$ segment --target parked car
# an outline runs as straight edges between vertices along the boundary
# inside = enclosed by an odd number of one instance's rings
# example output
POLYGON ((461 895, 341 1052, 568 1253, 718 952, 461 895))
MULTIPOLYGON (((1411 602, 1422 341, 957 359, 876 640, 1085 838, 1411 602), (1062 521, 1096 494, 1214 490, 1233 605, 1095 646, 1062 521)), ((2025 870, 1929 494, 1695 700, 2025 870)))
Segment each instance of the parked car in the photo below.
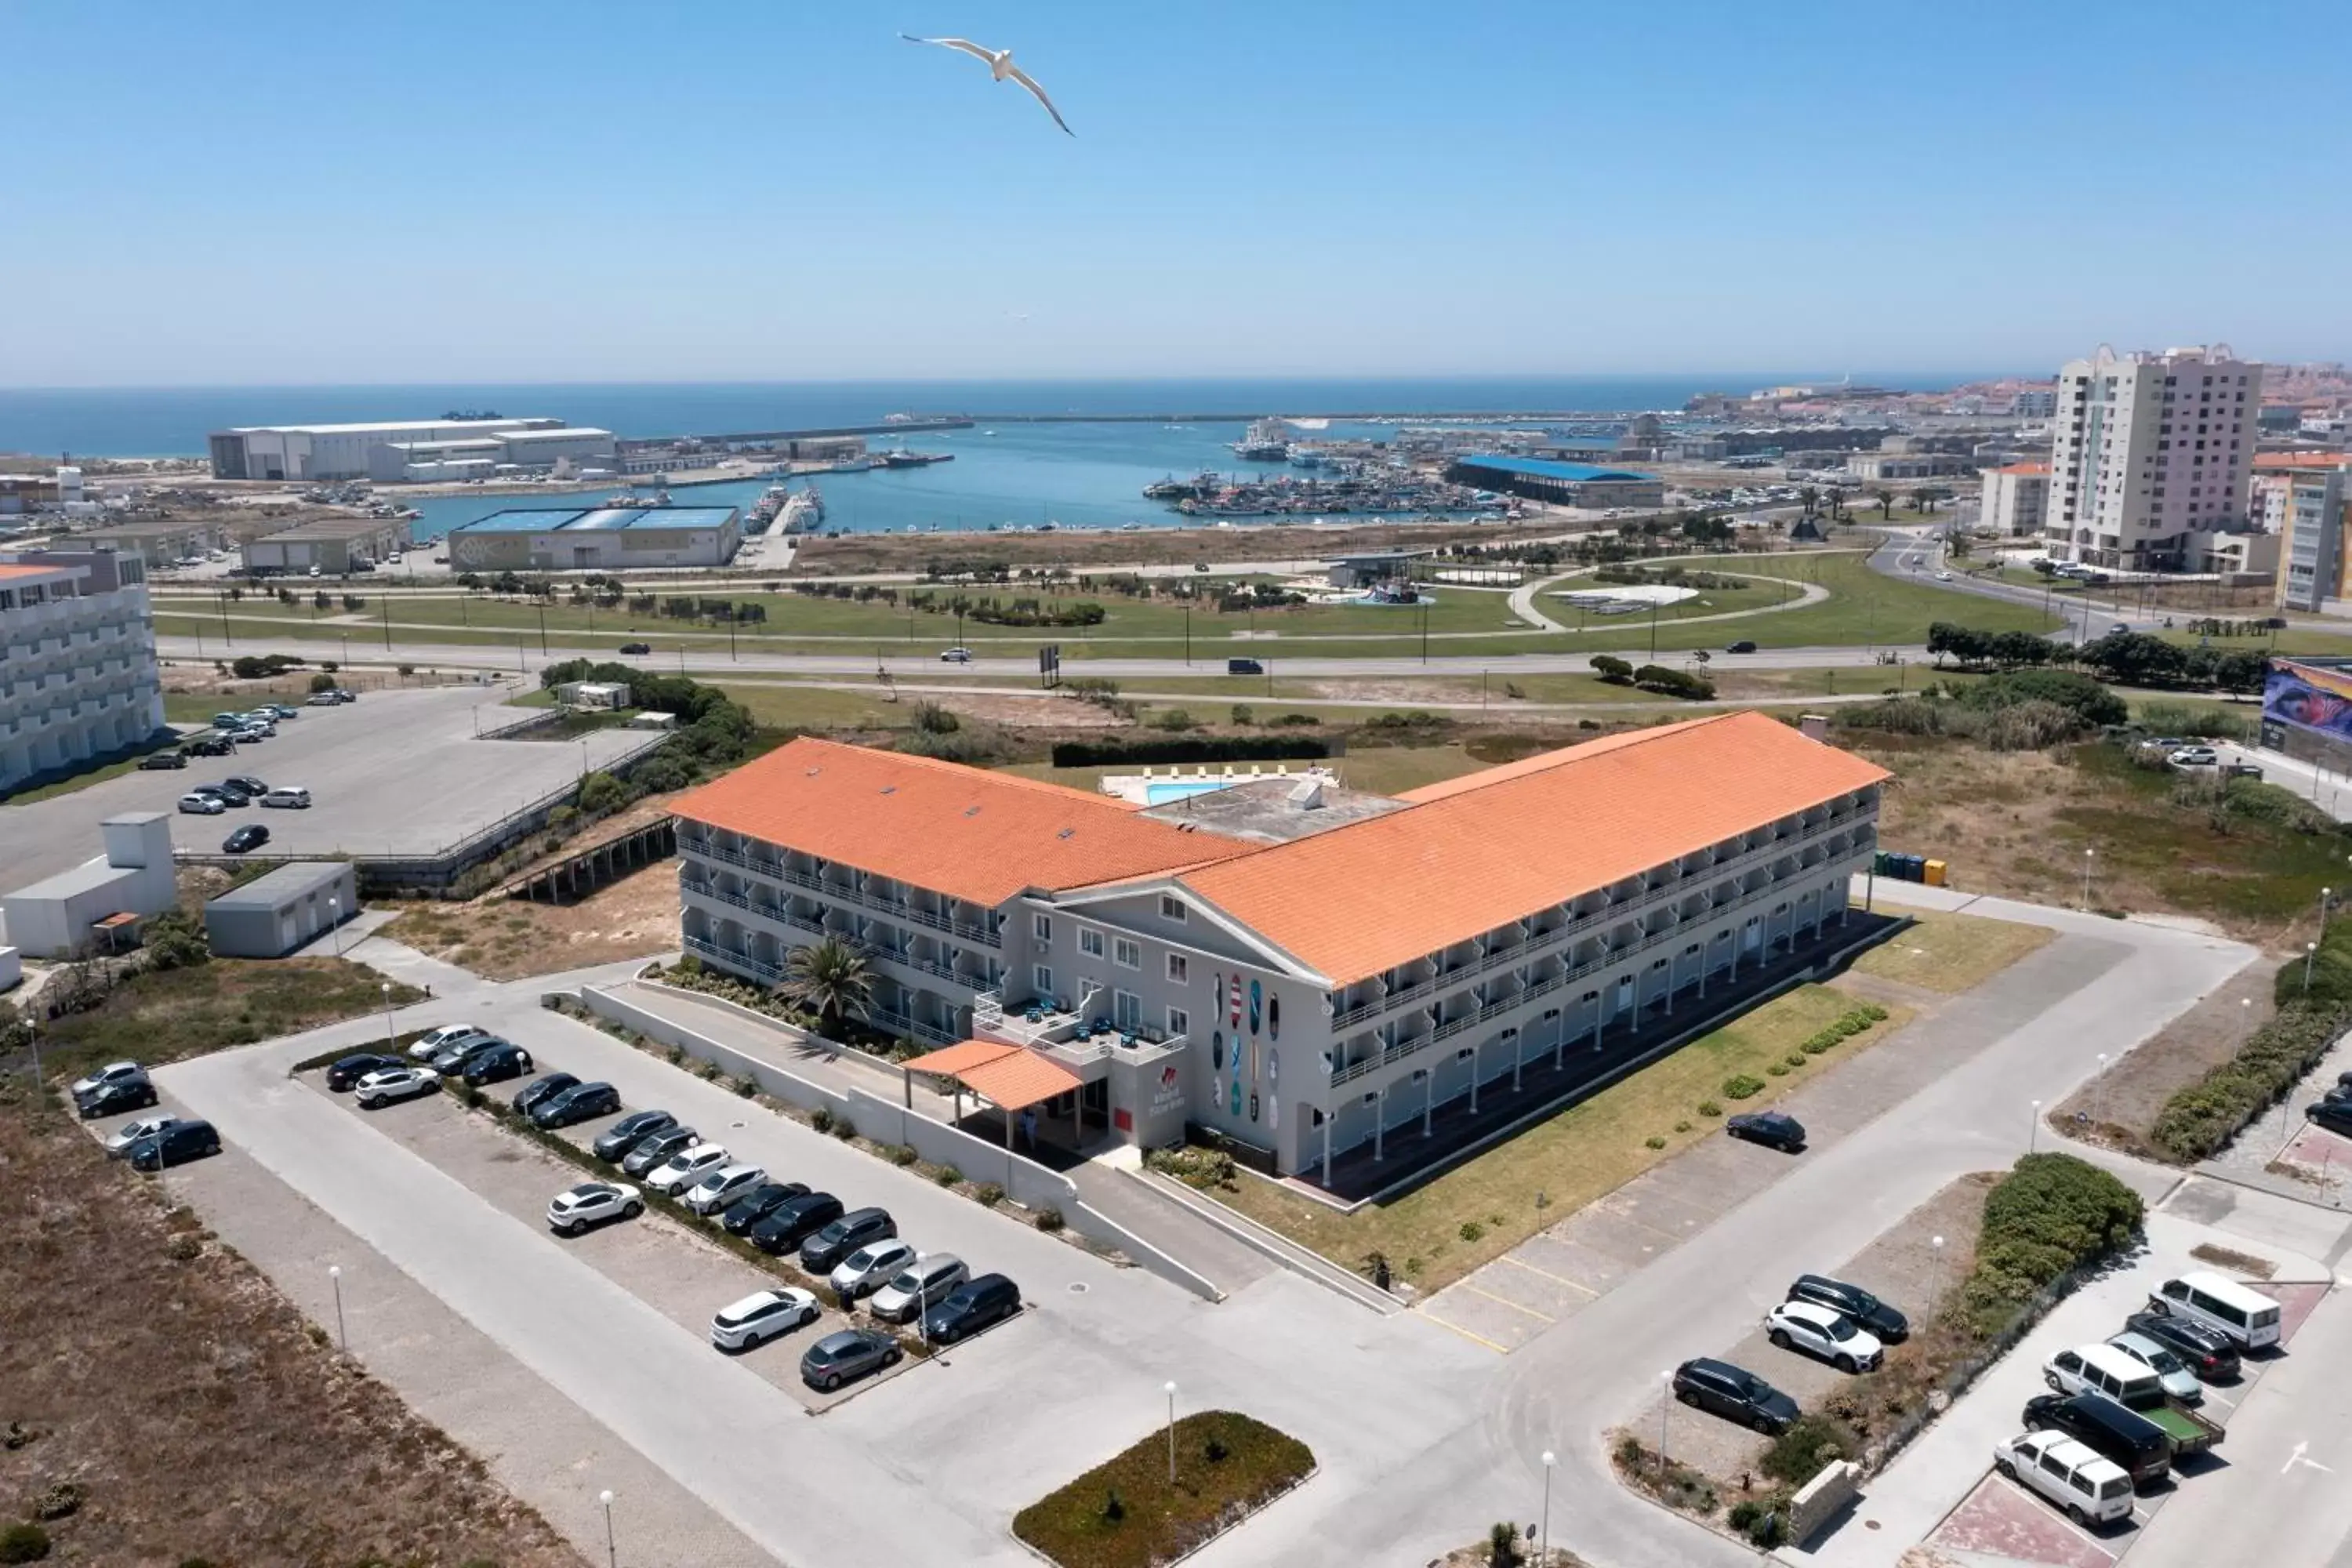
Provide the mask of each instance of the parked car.
POLYGON ((940 656, 940 661, 959 664, 970 664, 974 657, 969 647, 956 647, 942 651, 940 656))
POLYGON ((539 1105, 567 1089, 576 1086, 581 1081, 574 1075, 560 1072, 547 1075, 534 1080, 517 1094, 512 1103, 516 1112, 527 1115, 539 1105))
POLYGON ((231 775, 224 781, 224 787, 241 792, 249 798, 257 798, 267 794, 270 787, 264 781, 250 775, 231 775))
POLYGON ((219 735, 203 735, 185 742, 180 750, 187 756, 218 757, 234 755, 234 742, 227 737, 219 735))
POLYGON ((553 1130, 621 1112, 622 1103, 616 1089, 607 1082, 590 1082, 578 1085, 541 1100, 529 1112, 533 1125, 542 1130, 553 1130))
POLYGON ((969 1278, 969 1269, 959 1258, 943 1253, 921 1257, 910 1263, 873 1296, 868 1309, 877 1320, 895 1322, 909 1322, 942 1300, 969 1278))
POLYGON ((751 1164, 737 1163, 720 1166, 707 1173, 686 1191, 681 1201, 691 1212, 706 1216, 715 1215, 740 1195, 765 1179, 765 1169, 751 1164))
POLYGON ((480 1053, 507 1043, 496 1036, 478 1033, 468 1036, 463 1036, 431 1057, 426 1064, 446 1076, 458 1073, 480 1053))
POLYGON ((1725 651, 1731 654, 1748 654, 1758 651, 1758 646, 1755 641, 1748 639, 1740 639, 1727 645, 1725 651))
POLYGON ((620 1163, 625 1173, 641 1175, 649 1172, 680 1151, 699 1142, 698 1134, 690 1127, 677 1125, 646 1136, 629 1151, 620 1163))
POLYGON ((2304 1112, 2308 1121, 2323 1129, 2347 1137, 2352 1137, 2352 1100, 2323 1100, 2305 1106, 2304 1112))
POLYGON ((312 804, 310 793, 306 787, 296 785, 279 785, 266 792, 258 798, 262 807, 274 808, 308 809, 312 804))
POLYGON ((1763 1321, 1772 1343, 1780 1348, 1802 1350, 1851 1373, 1874 1369, 1883 1358, 1883 1347, 1877 1338, 1836 1310, 1804 1301, 1790 1301, 1775 1308, 1763 1321))
POLYGON ((2221 1332, 2243 1351, 2275 1345, 2280 1338, 2280 1308, 2274 1300, 2210 1271, 2193 1271, 2165 1280, 2148 1299, 2149 1310, 2183 1317, 2221 1332))
POLYGON ((89 1074, 76 1079, 68 1087, 68 1093, 78 1100, 102 1088, 149 1087, 149 1079, 145 1069, 136 1062, 124 1060, 104 1065, 89 1074))
POLYGON ((892 1279, 901 1268, 914 1261, 915 1252, 910 1244, 894 1237, 871 1242, 852 1253, 833 1269, 828 1281, 837 1295, 845 1301, 874 1291, 892 1279))
POLYGON ((1769 1110, 1759 1112, 1738 1113, 1727 1119, 1725 1128, 1728 1136, 1774 1148, 1791 1154, 1802 1152, 1806 1142, 1806 1129, 1794 1118, 1780 1111, 1769 1110))
POLYGON ((2112 1346, 2095 1342, 2055 1353, 2043 1364, 2044 1378, 2053 1392, 2063 1394, 2095 1393, 2141 1415, 2163 1429, 2171 1440, 2175 1456, 2200 1453, 2221 1444, 2223 1429, 2168 1393, 2158 1374, 2112 1346))
POLYGON ((2189 1405, 2202 1405, 2204 1394, 2202 1383, 2177 1354, 2157 1341, 2129 1331, 2108 1338, 2107 1345, 2156 1373, 2167 1394, 2189 1405))
POLYGON ((2027 1433, 1995 1445, 1995 1468, 2003 1475, 2059 1507, 2082 1526, 2109 1523, 2129 1517, 2133 1508, 2133 1487, 2129 1476, 2120 1468, 2078 1440, 2055 1432, 2027 1433))
POLYGON ((263 847, 270 840, 270 829, 259 824, 247 824, 233 830, 223 841, 222 850, 225 854, 238 855, 246 854, 263 847))
POLYGON ((597 1137, 593 1145, 594 1155, 609 1163, 617 1163, 638 1143, 651 1135, 677 1126, 677 1120, 672 1113, 660 1110, 646 1110, 626 1115, 597 1137))
POLYGON ((549 1205, 546 1218, 551 1230, 561 1236, 575 1236, 594 1226, 610 1221, 635 1217, 643 1211, 642 1196, 635 1187, 617 1183, 594 1181, 580 1184, 557 1195, 549 1205))
POLYGON ((854 1251, 870 1242, 897 1236, 895 1222, 886 1210, 877 1207, 866 1207, 843 1214, 803 1242, 799 1255, 802 1268, 811 1273, 826 1274, 854 1251))
POLYGON ((1262 661, 1250 658, 1234 658, 1227 659, 1228 675, 1261 675, 1265 673, 1262 661))
POLYGON ((2241 1372, 2241 1359, 2234 1342, 2220 1331, 2183 1317, 2144 1310, 2127 1317, 2125 1329, 2169 1348, 2204 1382, 2234 1380, 2241 1372))
POLYGON ((92 1120, 126 1111, 152 1108, 158 1103, 155 1090, 142 1077, 140 1080, 105 1083, 74 1097, 78 1112, 83 1120, 92 1120))
POLYGON ((195 815, 222 815, 226 809, 226 801, 213 795, 191 792, 181 796, 176 804, 179 813, 195 815))
POLYGON ((488 1033, 472 1025, 446 1025, 429 1030, 410 1044, 408 1053, 413 1059, 422 1062, 428 1062, 444 1049, 467 1037, 489 1038, 488 1033))
POLYGON ((362 1052, 339 1058, 329 1067, 325 1075, 325 1085, 331 1091, 339 1093, 351 1091, 361 1079, 372 1073, 400 1068, 406 1065, 401 1058, 382 1054, 362 1052))
POLYGON ((373 1110, 398 1100, 435 1092, 440 1084, 440 1075, 429 1068, 394 1067, 370 1073, 356 1080, 353 1091, 355 1101, 364 1109, 373 1110))
POLYGON ((725 1163, 730 1158, 724 1145, 714 1142, 698 1142, 679 1151, 648 1174, 646 1184, 650 1190, 664 1196, 677 1196, 702 1175, 725 1163))
POLYGON ((511 1043, 498 1042, 467 1058, 461 1074, 467 1085, 477 1088, 520 1077, 533 1070, 535 1063, 527 1050, 511 1043))
POLYGON ((828 1393, 848 1381, 896 1364, 904 1353, 893 1336, 874 1329, 847 1329, 827 1335, 804 1354, 800 1367, 803 1382, 828 1393))
POLYGON ((131 1148, 143 1139, 157 1135, 177 1124, 177 1119, 166 1116, 152 1116, 136 1119, 124 1124, 104 1141, 104 1151, 110 1158, 125 1158, 131 1148))
POLYGON ((626 656, 648 656, 652 651, 650 645, 641 641, 622 644, 618 651, 626 656))
POLYGON ((2216 766, 2220 760, 2218 752, 2213 747, 2200 746, 2185 747, 2171 753, 2168 760, 2175 766, 2216 766))
POLYGON ((1016 1312, 1021 1306, 1018 1287, 1007 1277, 997 1272, 968 1279, 923 1316, 924 1331, 930 1340, 942 1343, 952 1343, 1016 1312))
POLYGON ((305 706, 326 707, 340 705, 342 700, 335 691, 328 690, 313 693, 305 700, 305 706))
POLYGON ((222 1145, 216 1132, 209 1122, 198 1120, 178 1121, 160 1133, 131 1145, 126 1159, 133 1168, 143 1171, 156 1171, 219 1153, 222 1145))
POLYGON ((1904 1313, 1861 1287, 1826 1277, 1808 1274, 1801 1276, 1788 1288, 1787 1300, 1811 1302, 1844 1314, 1885 1343, 1898 1343, 1908 1338, 1908 1322, 1904 1313))
POLYGON ((184 769, 188 765, 188 757, 176 750, 162 750, 151 752, 142 758, 138 765, 141 770, 163 770, 184 769))
POLYGON ((814 1294, 798 1288, 782 1287, 755 1292, 721 1309, 712 1319, 710 1336, 713 1345, 723 1352, 739 1352, 816 1321, 822 1311, 814 1294))
POLYGON ((802 1241, 845 1213, 841 1201, 830 1193, 812 1192, 782 1203, 750 1230, 747 1238, 762 1250, 777 1256, 796 1248, 802 1241))
POLYGON ((730 1203, 721 1215, 721 1226, 729 1235, 744 1237, 786 1201, 806 1194, 809 1190, 804 1184, 766 1182, 757 1185, 730 1203))
POLYGON ((196 793, 209 794, 232 809, 248 805, 255 795, 246 790, 240 785, 229 781, 223 781, 217 784, 196 786, 196 793))
POLYGON ((1708 1358, 1695 1358, 1677 1366, 1673 1378, 1674 1394, 1682 1403, 1751 1427, 1759 1432, 1777 1435, 1794 1422, 1801 1411, 1795 1401, 1762 1378, 1735 1364, 1708 1358))
POLYGON ((2064 1395, 2051 1394, 2030 1398, 2023 1411, 2024 1425, 2032 1431, 2053 1430, 2080 1442, 2124 1469, 2137 1489, 2158 1483, 2168 1478, 2174 1450, 2168 1436, 2152 1422, 2100 1394, 2064 1395))

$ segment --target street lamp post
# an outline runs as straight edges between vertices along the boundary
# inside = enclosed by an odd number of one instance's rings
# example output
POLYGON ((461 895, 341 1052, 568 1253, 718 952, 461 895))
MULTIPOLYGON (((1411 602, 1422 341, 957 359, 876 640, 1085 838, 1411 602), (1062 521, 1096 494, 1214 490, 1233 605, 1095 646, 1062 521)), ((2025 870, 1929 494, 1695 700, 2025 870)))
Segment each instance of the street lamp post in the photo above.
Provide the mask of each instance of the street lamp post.
POLYGON ((608 1568, 617 1568, 617 1556, 612 1513, 615 1495, 610 1489, 600 1491, 598 1500, 603 1509, 607 1528, 608 1568))
POLYGON ((2041 1110, 2042 1102, 2039 1100, 2031 1100, 2031 1119, 2029 1128, 2029 1154, 2038 1151, 2038 1133, 2041 1110))
POLYGON ((2323 887, 2319 898, 2319 935, 2323 940, 2326 932, 2328 915, 2332 900, 2332 888, 2323 887))
POLYGON ((2307 942, 2306 946, 2306 960, 2303 980, 2303 992, 2307 995, 2311 985, 2317 945, 2317 942, 2307 942))
POLYGON ((1547 1449, 1541 1456, 1544 1476, 1543 1502, 1537 1544, 1537 1560, 1539 1564, 1547 1563, 1549 1557, 1549 1501, 1553 1467, 1556 1463, 1556 1454, 1547 1449))
POLYGON ((1659 1480, 1663 1484, 1666 1472, 1667 1459, 1668 1421, 1673 1402, 1672 1394, 1672 1372, 1659 1373, 1662 1384, 1661 1412, 1661 1432, 1658 1471, 1659 1480))
POLYGON ((1165 1383, 1163 1390, 1168 1401, 1168 1436, 1169 1477, 1171 1487, 1176 1479, 1175 1401, 1177 1386, 1172 1380, 1165 1383))
POLYGON ((339 959, 341 954, 341 941, 340 922, 340 901, 337 896, 330 895, 331 926, 334 933, 333 946, 334 955, 339 959))
POLYGON ((2084 850, 2083 906, 2086 912, 2091 909, 2093 870, 2095 856, 2095 848, 2086 847, 2084 850))
POLYGON ((1931 1237, 1931 1246, 1934 1263, 1934 1287, 1930 1300, 1929 1314, 1931 1321, 1940 1313, 1941 1302, 1944 1288, 1944 1258, 1945 1237, 1940 1235, 1931 1237))
POLYGON ((340 1282, 341 1271, 339 1266, 331 1266, 328 1271, 333 1290, 337 1322, 337 1332, 339 1347, 343 1353, 348 1354, 348 1342, 340 1282))
POLYGON ((386 1024, 388 1047, 396 1055, 396 1043, 393 1023, 391 995, 392 985, 388 980, 380 984, 386 1024))
POLYGON ((2092 1095, 2092 1112, 2095 1125, 2101 1121, 2100 1113, 2103 1110, 2104 1076, 2108 1059, 2107 1053, 2098 1053, 2096 1057, 2097 1074, 2094 1081, 2092 1095))

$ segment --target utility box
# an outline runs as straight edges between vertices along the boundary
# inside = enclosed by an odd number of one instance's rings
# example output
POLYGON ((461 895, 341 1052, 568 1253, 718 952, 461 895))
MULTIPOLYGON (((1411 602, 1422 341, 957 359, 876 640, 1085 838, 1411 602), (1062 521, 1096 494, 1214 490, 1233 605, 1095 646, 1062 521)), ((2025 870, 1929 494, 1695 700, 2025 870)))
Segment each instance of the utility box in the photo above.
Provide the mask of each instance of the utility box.
POLYGON ((293 862, 206 902, 204 911, 211 952, 222 957, 279 958, 302 947, 359 911, 354 868, 349 861, 293 862))

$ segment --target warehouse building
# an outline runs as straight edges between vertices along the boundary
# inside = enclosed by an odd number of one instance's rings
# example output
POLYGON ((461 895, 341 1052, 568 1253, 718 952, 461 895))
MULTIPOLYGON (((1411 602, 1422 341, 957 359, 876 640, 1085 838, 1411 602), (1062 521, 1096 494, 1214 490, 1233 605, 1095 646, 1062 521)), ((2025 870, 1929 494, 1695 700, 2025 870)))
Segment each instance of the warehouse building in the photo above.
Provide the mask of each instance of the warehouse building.
POLYGON ((474 479, 506 473, 571 472, 592 468, 611 471, 616 467, 616 439, 612 432, 599 428, 568 426, 454 437, 383 442, 369 449, 367 475, 377 482, 425 482, 474 479))
POLYGON ((1188 1123, 1257 1152, 1266 1169, 1331 1182, 1334 1162, 1378 1165, 1461 1102, 1508 1102, 1527 1075, 1566 1091, 1624 1048, 1723 1008, 1847 944, 1848 878, 1872 863, 1883 770, 1759 713, 1733 713, 1604 738, 1387 798, 1310 780, 1264 779, 1150 807, 944 762, 803 737, 676 802, 684 947, 707 964, 760 984, 782 981, 792 950, 832 939, 863 952, 877 981, 866 1023, 929 1047, 981 1042, 1021 1047, 1068 1079, 1046 1108, 1080 1147, 1108 1136, 1154 1147, 1181 1139, 1188 1123))
POLYGON ((563 427, 563 420, 547 417, 495 418, 238 427, 212 434, 208 438, 214 478, 303 482, 369 478, 372 449, 389 443, 445 441, 563 427))
POLYGON ((354 867, 348 861, 292 862, 205 902, 205 925, 212 952, 219 956, 266 959, 289 954, 355 914, 359 909, 354 867))
POLYGON ((593 571, 722 565, 732 558, 740 542, 740 510, 732 507, 608 507, 593 509, 510 509, 456 528, 447 536, 451 564, 457 570, 593 571))
POLYGON ((410 545, 409 521, 404 519, 341 516, 318 519, 247 542, 240 550, 245 571, 252 575, 308 574, 314 566, 322 576, 341 576, 357 570, 370 570, 410 545))
POLYGON ((229 544, 229 531, 225 522, 187 518, 166 518, 132 521, 73 534, 75 545, 107 550, 140 559, 150 568, 171 567, 229 544))
POLYGON ((1486 454, 1461 456, 1451 460, 1445 477, 1454 482, 1569 506, 1591 509, 1663 507, 1664 486, 1660 477, 1634 470, 1602 467, 1591 464, 1486 454))

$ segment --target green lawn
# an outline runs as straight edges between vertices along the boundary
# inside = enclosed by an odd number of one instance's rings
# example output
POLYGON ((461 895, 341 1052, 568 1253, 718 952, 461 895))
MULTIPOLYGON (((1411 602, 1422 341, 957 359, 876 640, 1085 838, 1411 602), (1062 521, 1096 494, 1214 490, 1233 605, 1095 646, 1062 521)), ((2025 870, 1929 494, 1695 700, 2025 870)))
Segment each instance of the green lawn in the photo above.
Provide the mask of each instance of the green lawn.
POLYGON ((38 787, 12 794, 0 795, 0 803, 10 805, 26 805, 77 792, 96 784, 118 777, 137 770, 141 758, 134 757, 108 763, 38 787))
POLYGON ((1242 1173, 1235 1189, 1213 1195, 1349 1268, 1378 1251, 1426 1294, 1452 1282, 1691 1144, 1719 1132, 1719 1122, 1697 1111, 1702 1100, 1744 1110, 1760 1110, 1808 1078, 1892 1033, 1908 1018, 1903 1009, 1890 1009, 1890 1018, 1790 1069, 1785 1060, 1801 1043, 1856 1006, 1853 999, 1828 987, 1804 984, 1391 1202, 1344 1215, 1272 1182, 1242 1173), (1764 1079, 1764 1092, 1735 1103, 1723 1098, 1724 1082, 1739 1073, 1764 1079), (1783 1065, 1786 1076, 1769 1076, 1773 1064, 1783 1065))
POLYGON ((1951 994, 1968 992, 2015 962, 2046 944, 2054 934, 2048 928, 1958 914, 1921 914, 1913 926, 1867 951, 1852 964, 1853 971, 1951 994))
POLYGON ((1017 1513, 1013 1525, 1014 1535, 1061 1568, 1153 1568, 1188 1554, 1289 1489, 1315 1469, 1315 1458, 1306 1445, 1263 1423, 1232 1411, 1191 1414, 1151 1434, 1017 1513))

